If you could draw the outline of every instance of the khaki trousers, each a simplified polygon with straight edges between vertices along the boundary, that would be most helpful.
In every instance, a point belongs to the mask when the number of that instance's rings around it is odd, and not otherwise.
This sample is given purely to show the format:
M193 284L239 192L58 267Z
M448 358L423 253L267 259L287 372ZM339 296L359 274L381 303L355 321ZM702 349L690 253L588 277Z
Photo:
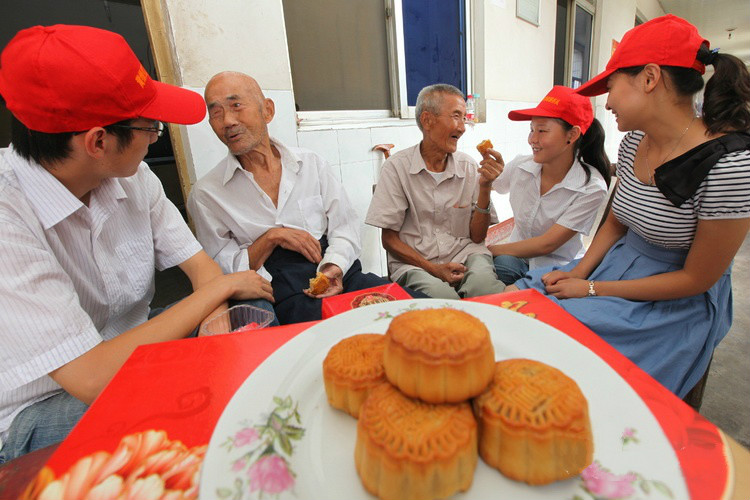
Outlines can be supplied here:
M456 299L499 293L504 291L505 285L497 279L493 261L491 255L475 254L468 257L464 265L468 268L462 281L455 287L421 269L413 269L408 271L397 280L398 284L424 293L433 298Z

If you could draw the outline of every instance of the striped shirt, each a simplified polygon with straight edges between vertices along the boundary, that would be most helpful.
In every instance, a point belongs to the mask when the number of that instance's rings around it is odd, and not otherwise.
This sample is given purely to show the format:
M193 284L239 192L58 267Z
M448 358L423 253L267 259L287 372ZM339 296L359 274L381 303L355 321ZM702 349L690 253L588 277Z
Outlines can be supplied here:
M695 235L698 220L738 219L750 217L750 150L739 151L723 155L709 172L693 196L676 208L656 187L645 184L634 175L634 160L638 146L645 134L636 130L625 136L620 146L616 171L619 181L612 207L613 212L619 221L651 243L665 248L686 249L690 247Z
M202 250L174 205L166 199L159 179L142 163L136 174L128 178L107 179L91 192L89 206L85 205L39 164L26 162L11 148L0 150L0 293L0 438L4 437L15 415L30 404L48 397L61 389L47 374L80 356L98 344L146 321L154 289L154 268L165 269L181 263Z

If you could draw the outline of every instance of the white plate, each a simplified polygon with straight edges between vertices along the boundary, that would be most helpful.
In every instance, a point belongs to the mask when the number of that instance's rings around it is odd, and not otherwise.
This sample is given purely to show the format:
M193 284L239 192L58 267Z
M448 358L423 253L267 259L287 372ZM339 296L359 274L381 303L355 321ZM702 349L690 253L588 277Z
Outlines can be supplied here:
M454 498L572 499L612 498L689 498L677 458L655 418L629 385L595 354L560 331L525 315L495 306L470 302L423 299L383 303L352 310L316 324L281 347L257 368L239 388L220 417L209 444L202 470L199 495L202 499L225 498L249 498L332 499L373 499L362 486L354 465L354 448L356 437L356 419L328 406L322 376L322 362L329 349L343 338L359 333L385 333L392 317L408 309L451 307L465 311L481 319L490 330L497 360L522 357L538 360L558 368L576 381L588 400L593 431L595 465L600 468L595 480L586 483L579 477L541 487L534 487L508 479L479 460L472 488ZM281 418L289 418L284 433L289 439L285 442L270 430L269 424L278 428L282 421L270 416L275 412ZM296 405L301 423L294 422L292 405ZM264 437L277 436L270 450ZM295 428L305 429L302 437Z

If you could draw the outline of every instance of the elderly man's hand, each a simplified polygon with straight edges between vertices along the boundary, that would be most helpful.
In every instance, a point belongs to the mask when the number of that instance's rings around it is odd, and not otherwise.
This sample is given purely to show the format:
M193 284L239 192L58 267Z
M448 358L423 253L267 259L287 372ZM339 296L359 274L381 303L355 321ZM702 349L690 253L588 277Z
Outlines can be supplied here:
M481 176L479 180L480 185L485 186L491 186L494 181L502 172L504 168L504 162L501 154L493 149L489 149L482 153L483 159L480 163L480 167L478 170Z
M320 270L320 272L326 275L329 280L329 286L326 291L318 295L311 294L308 289L302 290L306 295L312 298L319 299L336 295L343 291L343 272L340 267L335 264L329 263L323 266Z
M273 228L274 240L282 248L300 253L309 261L316 264L322 260L322 252L320 242L309 233L303 230L288 228Z
M432 274L437 277L446 282L452 286L459 284L462 280L467 269L464 265L454 262L450 262L442 264L435 264Z

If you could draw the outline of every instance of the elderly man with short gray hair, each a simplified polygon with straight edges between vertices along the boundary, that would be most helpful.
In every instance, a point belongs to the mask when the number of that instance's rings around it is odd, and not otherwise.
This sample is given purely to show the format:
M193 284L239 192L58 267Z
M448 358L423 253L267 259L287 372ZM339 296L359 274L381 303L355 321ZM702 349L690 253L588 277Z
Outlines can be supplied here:
M394 154L384 164L365 222L382 230L382 243L388 254L388 266L391 280L436 298L456 299L502 292L505 286L496 278L491 255L484 242L489 224L497 221L490 199L491 185L503 169L502 157L494 151L484 154L480 167L469 155L457 151L457 141L464 134L466 109L463 93L453 85L435 84L422 89L417 100L417 123L424 136L419 144Z

